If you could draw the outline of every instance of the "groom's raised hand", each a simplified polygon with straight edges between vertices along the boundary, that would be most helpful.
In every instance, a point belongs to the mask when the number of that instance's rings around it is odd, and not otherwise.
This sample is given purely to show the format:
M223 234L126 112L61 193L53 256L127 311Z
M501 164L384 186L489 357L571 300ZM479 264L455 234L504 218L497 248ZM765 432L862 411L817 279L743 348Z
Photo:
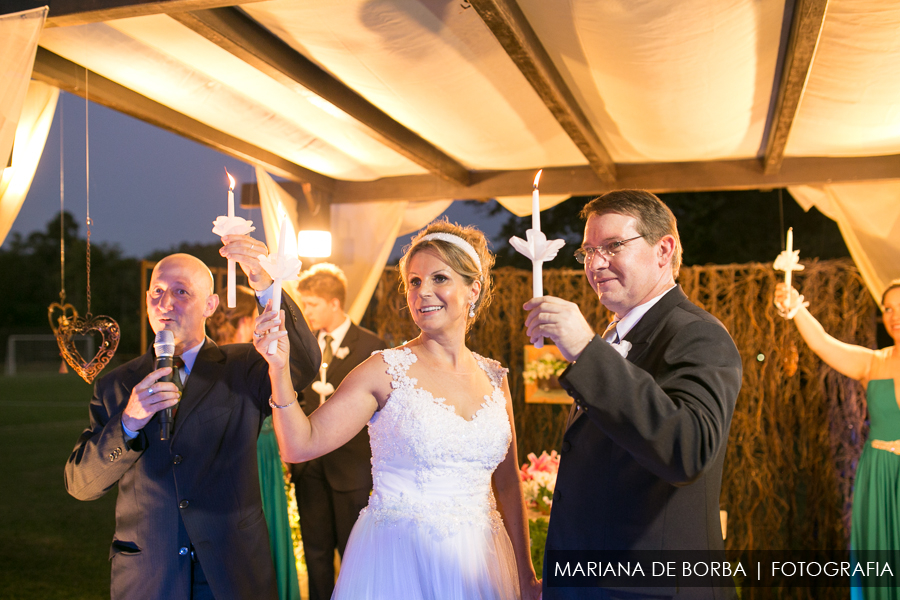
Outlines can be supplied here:
M553 296L544 296L537 298L533 298L522 307L529 312L525 322L526 332L533 344L542 337L550 338L559 349L567 361L574 362L596 334L587 322L576 304Z

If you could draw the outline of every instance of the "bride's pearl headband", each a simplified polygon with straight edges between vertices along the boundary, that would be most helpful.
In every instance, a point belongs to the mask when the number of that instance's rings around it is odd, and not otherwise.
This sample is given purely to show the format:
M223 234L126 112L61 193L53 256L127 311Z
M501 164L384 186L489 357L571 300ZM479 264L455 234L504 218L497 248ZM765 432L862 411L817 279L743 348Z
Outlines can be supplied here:
M451 233L438 232L425 235L420 239L418 243L434 240L440 240L454 245L462 249L475 263L480 275L482 271L482 267L480 259L473 246L467 241L461 237Z

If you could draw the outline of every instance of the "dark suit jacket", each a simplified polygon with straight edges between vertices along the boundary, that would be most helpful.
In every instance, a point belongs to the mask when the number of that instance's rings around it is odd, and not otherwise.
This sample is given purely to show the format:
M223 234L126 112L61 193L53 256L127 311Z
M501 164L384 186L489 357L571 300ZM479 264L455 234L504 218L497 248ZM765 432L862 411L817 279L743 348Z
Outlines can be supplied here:
M690 302L678 286L659 300L624 338L633 345L625 359L598 335L559 379L581 409L570 423L565 433L546 546L548 555L557 550L723 550L719 513L719 500L726 443L742 375L741 358L730 336L718 320ZM553 588L545 584L544 599L597 598L596 588ZM707 588L678 597L717 597L719 593ZM657 588L651 592L660 595L676 594L676 589ZM553 567L545 562L545 575Z
M64 469L68 493L82 500L97 499L118 483L115 535L110 554L112 563L111 598L189 600L191 591L191 560L188 549L192 543L216 600L277 597L275 574L261 502L256 453L257 439L263 419L271 412L268 402L271 392L267 363L251 344L235 344L219 347L207 337L188 378L174 420L174 431L169 442L160 441L159 415L155 415L133 440L125 440L121 418L132 388L153 370L155 359L152 351L113 370L96 383L90 407L90 425L82 434ZM316 373L321 359L318 345L296 305L284 294L283 299L291 348L291 372L295 387L305 386Z
M333 490L346 491L372 488L370 441L367 428L363 428L357 435L344 445L332 452L308 462L291 465L292 480L297 483L309 464L315 461L320 461L327 480ZM342 359L335 357L327 370L326 381L336 389L350 371L367 359L374 352L386 348L386 343L371 331L351 323L350 327L341 344L349 350L348 354ZM307 386L301 394L305 414L311 414L320 404L319 394L312 390L311 386Z

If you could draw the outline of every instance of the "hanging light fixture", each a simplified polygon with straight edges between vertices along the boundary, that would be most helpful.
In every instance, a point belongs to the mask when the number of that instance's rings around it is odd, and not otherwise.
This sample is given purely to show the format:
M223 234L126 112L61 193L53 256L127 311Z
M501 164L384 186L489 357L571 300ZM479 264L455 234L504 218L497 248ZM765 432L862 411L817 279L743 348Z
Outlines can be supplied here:
M306 258L322 258L331 256L332 250L332 239L331 232L326 230L302 230L298 233L297 242L298 256Z

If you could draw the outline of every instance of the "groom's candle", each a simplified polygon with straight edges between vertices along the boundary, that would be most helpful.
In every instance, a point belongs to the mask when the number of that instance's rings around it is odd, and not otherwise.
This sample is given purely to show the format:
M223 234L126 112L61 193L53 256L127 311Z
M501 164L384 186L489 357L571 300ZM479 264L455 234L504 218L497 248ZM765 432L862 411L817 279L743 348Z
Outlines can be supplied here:
M542 169L537 173L533 183L532 206L532 229L535 232L539 232L541 228L540 221L540 201L538 184L542 173Z
M537 172L533 185L532 206L532 234L534 240L537 236L540 231L540 212L539 181L542 173L542 169ZM541 257L536 256L532 259L533 275L533 297L543 297L542 276L542 267L543 261ZM536 348L543 348L543 339L541 338L534 344Z
M232 308L236 307L236 262L232 259L227 260L227 307ZM233 190L235 186L235 179L226 171L229 181L227 217L234 217L234 195Z

